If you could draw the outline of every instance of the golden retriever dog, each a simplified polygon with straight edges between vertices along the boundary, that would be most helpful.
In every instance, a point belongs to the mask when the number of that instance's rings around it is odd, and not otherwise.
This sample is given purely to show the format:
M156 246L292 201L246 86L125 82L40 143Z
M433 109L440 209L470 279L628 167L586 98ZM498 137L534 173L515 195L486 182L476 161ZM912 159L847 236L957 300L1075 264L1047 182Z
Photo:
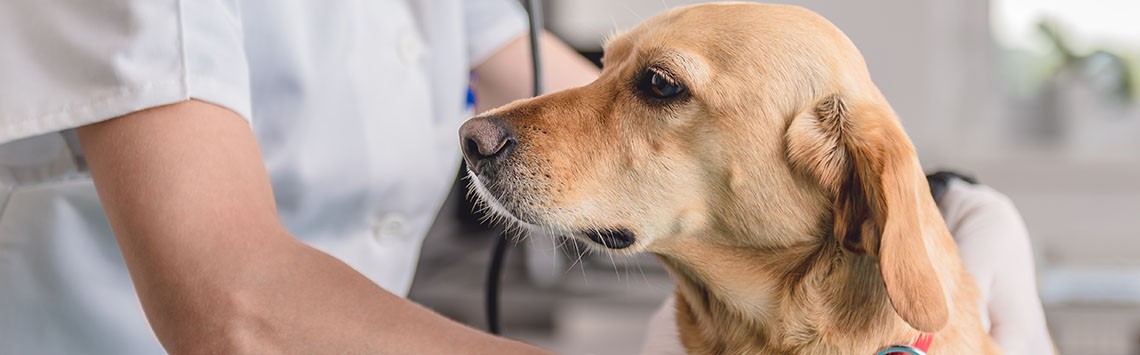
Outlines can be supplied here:
M654 253L676 281L677 321L682 343L691 354L874 354L892 345L908 345L924 334L934 336L930 354L988 354L1000 352L979 321L979 294L960 261L954 243L934 203L912 145L887 101L873 83L860 53L841 31L817 14L798 7L724 2L672 9L607 42L601 77L585 86L512 103L465 122L459 132L473 187L491 211L516 223L540 226L587 241L597 248L615 253Z

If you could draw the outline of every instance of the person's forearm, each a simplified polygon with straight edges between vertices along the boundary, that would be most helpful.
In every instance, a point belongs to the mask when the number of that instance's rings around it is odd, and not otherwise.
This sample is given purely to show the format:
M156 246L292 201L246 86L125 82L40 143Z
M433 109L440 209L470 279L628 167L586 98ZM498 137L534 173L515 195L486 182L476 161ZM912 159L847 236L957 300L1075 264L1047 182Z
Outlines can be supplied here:
M147 299L149 318L170 353L232 353L452 353L459 349L474 354L539 353L538 349L524 344L490 336L457 324L382 289L337 259L303 244L291 241L292 236L280 235L256 246L218 245L219 252L190 277L170 282L169 277L154 277L135 282L149 291Z
M483 334L448 320L385 291L335 258L302 244L286 232L278 220L267 175L249 125L233 112L197 100L143 111L78 129L92 176L150 324L165 348L172 353L452 353L461 350L465 353L538 352L536 348Z
M299 243L291 243L256 252L260 260L230 260L225 262L236 266L245 264L245 271L218 297L229 314L217 315L217 310L204 310L221 318L215 323L225 331L217 333L227 338L220 342L210 338L211 334L198 332L174 318L166 318L173 326L182 328L173 337L172 351L187 349L202 353L225 353L231 350L242 352L263 353L277 350L286 353L457 353L484 354L539 353L539 349L505 339L493 337L455 323L382 289L337 259ZM198 294L204 299L212 296Z
M514 40L475 68L475 79L474 86L477 99L477 110L481 112L488 109L500 106L515 100L530 97L532 93L532 75L530 47L528 37L524 35ZM547 32L541 36L540 43L544 90L548 93L585 85L596 79L600 72L598 68L556 37Z

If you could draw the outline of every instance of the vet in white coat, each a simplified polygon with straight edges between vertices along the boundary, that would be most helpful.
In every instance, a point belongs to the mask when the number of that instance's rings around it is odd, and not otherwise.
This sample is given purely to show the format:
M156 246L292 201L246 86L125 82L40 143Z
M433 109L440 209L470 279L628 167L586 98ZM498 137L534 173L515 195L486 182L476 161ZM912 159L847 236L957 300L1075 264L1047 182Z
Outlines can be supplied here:
M73 128L149 108L195 98L225 107L250 120L264 155L283 222L295 236L339 258L394 294L407 293L423 238L449 188L460 160L454 132L468 114L465 100L470 68L525 31L525 16L513 0L304 1L156 0L87 1L69 0L0 0L0 354L155 354L164 352L148 325L89 176Z

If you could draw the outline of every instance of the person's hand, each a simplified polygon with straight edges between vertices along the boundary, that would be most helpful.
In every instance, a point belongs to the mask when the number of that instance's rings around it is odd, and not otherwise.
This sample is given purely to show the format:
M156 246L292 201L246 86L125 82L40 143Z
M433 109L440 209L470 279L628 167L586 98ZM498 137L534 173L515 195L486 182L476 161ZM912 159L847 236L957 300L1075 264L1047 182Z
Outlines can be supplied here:
M1036 288L1034 263L1028 233L1018 211L1008 198L990 188L953 180L938 205L958 246L960 256L981 292L983 322L990 334L1007 354L1053 354L1054 348L1045 321L1043 309ZM684 354L685 350L680 342L675 319L674 297L670 297L656 310L649 323L642 354Z

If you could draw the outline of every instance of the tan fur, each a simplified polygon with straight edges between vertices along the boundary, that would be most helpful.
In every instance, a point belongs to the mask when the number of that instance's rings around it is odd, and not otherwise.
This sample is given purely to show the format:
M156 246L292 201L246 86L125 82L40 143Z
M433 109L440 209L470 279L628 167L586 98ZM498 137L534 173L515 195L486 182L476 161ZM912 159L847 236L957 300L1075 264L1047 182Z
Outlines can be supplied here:
M889 105L871 81L860 53L838 29L816 14L798 7L729 3L690 6L671 10L608 42L601 78L587 86L517 102L492 111L518 135L518 146L496 169L492 177L473 177L476 188L493 209L514 219L573 235L595 228L627 228L637 236L636 244L618 253L647 251L657 255L677 281L677 319L683 343L692 354L871 354L888 345L909 343L922 332L936 333L931 354L988 354L1000 352L979 324L979 295L957 257L956 248L932 200L915 152ZM653 105L637 94L635 83L649 66L661 68L688 89L688 100Z

